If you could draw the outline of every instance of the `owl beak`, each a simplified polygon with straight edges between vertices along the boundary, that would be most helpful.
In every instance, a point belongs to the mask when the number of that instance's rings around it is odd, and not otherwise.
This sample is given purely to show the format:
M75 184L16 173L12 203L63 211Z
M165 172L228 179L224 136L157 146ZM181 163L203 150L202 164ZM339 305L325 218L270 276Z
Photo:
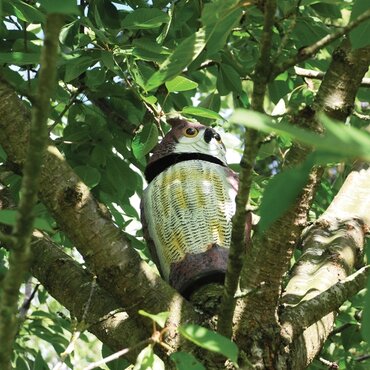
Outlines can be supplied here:
M214 130L210 128L206 128L204 134L204 139L207 144L210 143L210 142L215 135L215 131Z

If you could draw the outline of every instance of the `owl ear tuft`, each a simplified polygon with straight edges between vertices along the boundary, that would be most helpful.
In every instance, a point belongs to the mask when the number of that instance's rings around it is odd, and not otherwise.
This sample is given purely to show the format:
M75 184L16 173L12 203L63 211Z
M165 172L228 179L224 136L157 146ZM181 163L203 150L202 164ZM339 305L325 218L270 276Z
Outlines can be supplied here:
M186 120L179 117L175 117L167 119L167 123L173 128L180 127L178 126L183 125L187 123L187 121Z

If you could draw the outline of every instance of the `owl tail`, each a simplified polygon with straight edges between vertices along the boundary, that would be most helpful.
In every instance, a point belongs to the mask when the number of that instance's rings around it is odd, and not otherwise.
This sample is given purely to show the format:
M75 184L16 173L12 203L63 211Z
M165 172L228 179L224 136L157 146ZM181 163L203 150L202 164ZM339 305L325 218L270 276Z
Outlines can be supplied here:
M223 284L226 271L229 250L216 244L213 244L204 252L196 254L187 254L180 262L172 263L170 268L169 283L182 294L185 298L189 298L191 294L205 284L214 283L218 283Z

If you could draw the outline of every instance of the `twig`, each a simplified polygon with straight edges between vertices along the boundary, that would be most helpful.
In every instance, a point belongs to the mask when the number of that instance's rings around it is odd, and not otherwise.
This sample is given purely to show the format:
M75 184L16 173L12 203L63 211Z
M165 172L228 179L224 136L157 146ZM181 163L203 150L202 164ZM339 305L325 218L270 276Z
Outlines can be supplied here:
M293 11L287 16L292 17L291 22L282 38L277 51L273 59L273 64L275 64L279 58L283 51L283 50L289 41L292 33L296 25L297 19L297 13L299 12L299 8L301 1L301 0L296 4L295 11Z
M49 133L50 134L53 129L60 123L62 119L65 114L76 101L77 100L77 96L84 90L84 87L80 86L77 90L73 92L73 94L70 99L69 103L67 104L59 115L57 119L55 120L53 124L48 127Z
M302 49L294 56L288 59L281 64L277 64L272 73L271 79L275 77L286 70L303 61L306 60L315 54L321 49L328 45L350 31L370 17L370 9L362 14L357 18L345 26L330 34L325 36L313 44Z
M97 284L96 285L97 276L94 275L91 285L90 293L82 315L81 321L77 323L73 330L71 338L67 347L64 351L60 356L60 360L58 362L53 368L53 370L59 370L64 363L67 358L75 349L75 345L81 334L84 331L90 326L86 324L86 319L90 306L93 295Z
M152 343L152 339L150 338L145 340L138 343L130 348L126 348L116 352L111 355L104 358L103 359L93 363L83 369L84 370L91 370L101 366L107 363L117 359L122 356L135 349L147 344Z
M306 78L314 79L323 80L325 73L321 71L312 70L303 68L296 66L294 66L294 68L296 75ZM370 78L363 78L360 87L370 87Z
M258 152L259 144L259 133L254 130L247 130L244 139L244 152L240 163L241 169L239 177L239 187L236 199L236 211L233 219L231 243L223 293L220 310L218 325L218 332L225 336L231 337L232 331L232 320L236 303L234 296L238 286L240 274L242 269L246 243L246 224L250 224L250 213L246 213L246 205L248 200L251 187L253 165ZM268 0L265 5L265 12L264 25L261 43L261 52L259 61L257 62L252 97L252 109L259 111L263 111L263 103L270 69L270 57L272 33L276 8L276 4L275 0Z
M326 315L333 311L338 309L345 301L362 289L366 287L367 280L370 270L370 265L367 265L343 280L338 282L323 292L311 299L306 301L304 301L293 307L287 307L281 316L282 325L291 336L295 337L303 332L308 327Z
M39 287L40 287L40 283L37 283L34 289L31 292L30 290L32 287L32 279L31 277L27 283L26 287L29 286L29 291L26 290L26 296L20 308L20 314L19 312L20 319L24 319L26 317L28 309L29 309L32 301L36 294Z
M370 121L370 115L368 115L362 114L356 111L353 111L353 115L357 117L362 120L366 121Z
M18 293L25 273L29 267L30 241L34 221L33 208L37 199L37 193L43 157L48 138L47 121L49 114L51 93L54 87L56 72L55 68L57 57L59 32L63 24L62 15L50 14L47 18L44 45L42 49L37 99L33 108L29 147L24 167L21 191L22 195L18 210L18 218L13 233L17 241L10 252L9 259L9 268L3 280L3 292L0 303L0 341L2 345L0 351L0 368L5 370L11 368L11 357L13 344L18 322L17 313Z
M353 323L346 323L340 326L341 327L336 328L330 333L330 337L335 336L335 335L340 333L347 329L348 328L354 325Z
M328 366L329 369L339 369L339 366L336 362L332 362L321 357L319 357L319 361L326 366Z
M354 358L355 361L360 362L365 361L369 359L370 359L370 354L366 354L366 355L359 356Z

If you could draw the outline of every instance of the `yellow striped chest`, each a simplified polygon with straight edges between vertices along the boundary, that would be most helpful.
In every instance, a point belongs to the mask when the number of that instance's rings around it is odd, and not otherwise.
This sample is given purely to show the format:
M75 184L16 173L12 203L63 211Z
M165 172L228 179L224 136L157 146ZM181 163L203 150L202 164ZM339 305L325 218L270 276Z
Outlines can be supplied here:
M215 244L224 248L229 248L231 235L231 219L235 211L235 198L236 192L235 181L232 177L232 171L226 167L213 163L201 160L187 160L170 166L151 181L144 193L144 210L149 234L155 245L156 253L162 273L167 280L169 279L171 266L184 259L187 254L195 255L205 252Z

